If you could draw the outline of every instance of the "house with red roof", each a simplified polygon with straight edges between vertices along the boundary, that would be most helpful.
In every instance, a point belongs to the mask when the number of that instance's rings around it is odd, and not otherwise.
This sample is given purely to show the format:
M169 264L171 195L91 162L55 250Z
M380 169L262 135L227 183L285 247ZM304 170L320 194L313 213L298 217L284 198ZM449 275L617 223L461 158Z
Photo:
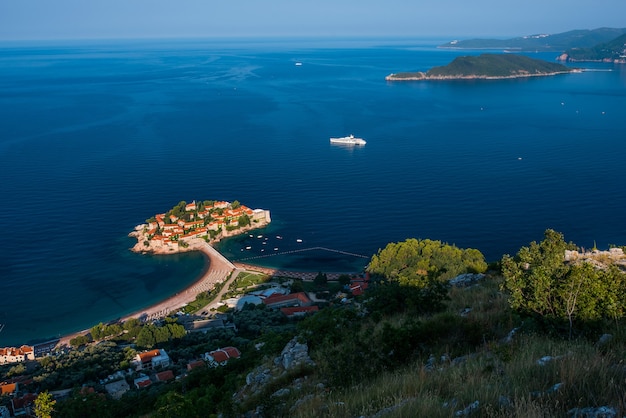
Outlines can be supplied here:
M35 360L34 348L31 346L23 345L18 348L12 347L0 348L0 365L8 364L13 363L23 362L27 360Z
M185 211L189 212L190 211L195 211L197 207L196 204L195 200L190 203L186 204L185 209Z
M187 364L187 370L190 371L194 369L206 366L206 364L203 359L202 361L201 359L199 360L192 361Z
M20 397L16 397L12 398L10 406L13 411L13 416L32 416L32 408L36 399L39 395L31 393L27 393Z
M210 367L224 366L229 360L235 358L239 358L241 354L239 350L235 347L229 346L212 351L208 353L205 353L204 358Z
M141 389L149 386L153 383L152 382L149 377L150 376L143 375L133 380L134 384L137 389Z
M366 272L365 277L354 277L350 279L349 289L354 296L362 295L369 285L370 277L369 272Z
M310 306L306 306L300 307L299 306L293 307L286 307L280 308L281 311L286 317L291 318L299 316L303 316L307 314L312 313L319 311L319 307L314 305Z
M312 302L305 292L298 292L294 293L285 295L275 293L264 299L263 298L263 302L268 308L277 309L285 307L291 307L296 306L301 307L306 306L310 306Z
M172 380L176 379L175 378L175 377L172 370L168 370L157 373L156 372L155 379L158 382L164 382Z
M160 367L167 367L170 363L170 359L165 350L161 349L155 349L153 350L147 351L136 355L132 363L136 368L136 370L153 369Z
M18 383L8 383L6 384L0 384L0 395L11 395L15 394L18 390Z

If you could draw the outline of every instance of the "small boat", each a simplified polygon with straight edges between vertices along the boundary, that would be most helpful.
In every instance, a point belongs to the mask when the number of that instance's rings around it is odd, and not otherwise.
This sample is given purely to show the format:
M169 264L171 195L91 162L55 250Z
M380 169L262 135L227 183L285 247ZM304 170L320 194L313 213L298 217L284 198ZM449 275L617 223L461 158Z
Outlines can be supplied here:
M296 61L295 66L302 66L302 62L297 62Z
M275 237L278 239L282 239L282 236L278 235Z
M246 249L246 250L250 250L252 247L251 246L247 246Z
M304 241L301 239L297 239L296 242L301 243Z
M345 137L334 138L330 137L330 143L333 144L356 145L365 145L366 141L361 138L354 137L354 135L350 134L349 136Z

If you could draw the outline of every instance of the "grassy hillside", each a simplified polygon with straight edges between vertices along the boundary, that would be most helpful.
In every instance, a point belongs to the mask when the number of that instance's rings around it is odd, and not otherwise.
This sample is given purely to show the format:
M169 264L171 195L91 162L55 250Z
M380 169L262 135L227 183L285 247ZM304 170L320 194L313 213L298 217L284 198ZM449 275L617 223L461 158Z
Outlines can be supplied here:
M154 342L142 348L139 336L147 331L155 334L182 319L169 317L162 323L141 324L137 321L117 335L29 363L0 367L0 381L18 380L22 394L71 389L66 398L58 400L52 417L136 417L149 418L182 417L422 417L617 417L626 415L626 332L626 258L621 247L604 252L579 252L556 231L547 230L545 240L522 248L515 257L506 256L489 270L479 250L461 249L437 241L409 239L400 243L392 243L372 257L367 276L353 279L359 283L369 278L364 294L354 296L337 282L287 280L282 278L271 284L289 287L292 292L305 291L316 296L319 311L306 317L286 318L279 310L250 305L239 311L231 310L222 318L232 326L171 337L157 346L168 351L176 380L153 383L149 388L135 389L132 381L140 374L130 369L130 361L144 348L154 348ZM188 366L206 352L228 346L239 347L242 356L219 367L202 366L189 371ZM105 380L119 374L132 388L116 400L105 391ZM239 282L234 287L271 286L266 276ZM0 396L0 405L12 405L12 398ZM90 331L96 337L104 331L99 325Z
M625 410L626 372L622 366L626 345L622 328L615 326L609 330L619 335L606 345L596 344L597 337L568 340L543 333L529 323L525 324L508 308L505 295L500 290L499 276L490 276L477 286L453 290L445 312L421 318L433 329L448 328L448 332L429 341L420 355L399 369L383 372L354 384L328 391L294 392L283 400L283 407L276 406L277 415L307 418L320 417L449 417L460 416L487 417L567 417L569 411L578 412L582 415L583 408L611 408L621 417ZM475 328L479 338L473 346L465 341L467 328ZM521 325L525 330L519 329L508 341L507 334ZM400 323L407 319L399 316L389 320L394 323ZM321 379L322 375L312 374L309 379Z

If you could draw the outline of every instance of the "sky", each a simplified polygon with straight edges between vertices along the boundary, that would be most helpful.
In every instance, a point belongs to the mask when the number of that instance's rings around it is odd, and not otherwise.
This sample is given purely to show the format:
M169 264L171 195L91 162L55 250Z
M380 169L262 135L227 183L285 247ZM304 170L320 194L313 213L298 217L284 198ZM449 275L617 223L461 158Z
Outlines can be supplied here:
M557 33L575 29L593 29L601 27L626 27L626 0L398 0L133 0L0 0L0 40L34 40L140 38L281 37L463 37L510 37L544 33Z

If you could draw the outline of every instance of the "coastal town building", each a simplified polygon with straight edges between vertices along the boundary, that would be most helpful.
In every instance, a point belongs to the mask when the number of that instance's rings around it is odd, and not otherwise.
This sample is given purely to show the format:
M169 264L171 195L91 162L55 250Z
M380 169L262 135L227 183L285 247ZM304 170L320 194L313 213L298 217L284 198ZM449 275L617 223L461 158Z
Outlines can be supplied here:
M275 293L268 297L263 299L263 303L269 308L274 309L279 309L285 307L301 307L310 306L312 302L305 292L299 292L285 295Z
M165 382L176 379L172 370L166 370L155 374L155 381L160 382Z
M154 369L158 367L166 367L170 365L170 359L165 350L161 349L152 350L137 354L134 359L132 363L135 367L136 370L149 370Z
M229 346L212 351L204 354L204 359L210 367L216 367L225 365L229 360L235 358L239 358L241 354L239 350L235 347L231 347Z
M135 387L138 389L146 388L152 384L152 382L149 376L145 375L141 375L133 381Z
M4 384L0 384L0 396L3 395L12 395L18 392L18 383L6 383Z
M125 393L130 390L130 386L128 384L125 379L124 379L113 382L105 384L105 389L113 399L119 400L123 395Z
M291 318L296 317L303 316L307 314L314 313L319 311L319 307L315 305L310 306L302 306L288 307L280 308L281 313L283 313L286 317Z
M133 234L138 240L138 251L161 250L165 249L176 250L181 243L185 243L192 239L199 238L207 240L219 239L220 233L224 236L231 236L233 230L254 224L260 228L271 222L269 210L249 208L239 203L235 205L227 201L210 202L198 202L194 201L184 206L184 212L178 211L177 216L169 212L155 215L153 220L144 225L138 226Z
M29 360L35 360L35 355L34 348L31 346L23 345L18 348L12 347L0 348L0 365L23 362Z
M206 366L206 364L204 360L200 359L201 360L196 360L192 361L187 364L187 370L190 371L197 368L201 368Z

